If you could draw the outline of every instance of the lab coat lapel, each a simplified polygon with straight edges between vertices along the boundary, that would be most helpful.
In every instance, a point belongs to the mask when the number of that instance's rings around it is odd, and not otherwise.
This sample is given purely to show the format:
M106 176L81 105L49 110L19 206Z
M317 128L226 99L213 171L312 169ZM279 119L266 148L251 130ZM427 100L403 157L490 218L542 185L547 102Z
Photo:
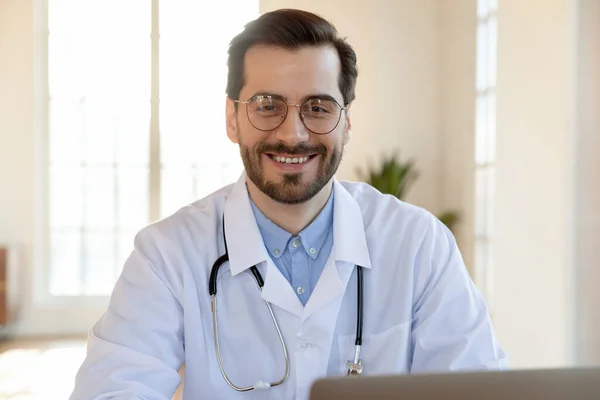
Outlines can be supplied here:
M341 298L344 293L353 269L353 265L345 262L336 263L332 253L307 303L302 316L303 321L307 319L321 308L338 298Z
M280 308L287 311L296 316L302 317L304 311L304 307L293 290L289 283L273 263L271 259L268 259L266 263L267 265L267 270L264 287L262 291L262 299Z
M342 297L345 292L347 285L355 265L359 265L370 270L371 267L361 210L352 196L335 178L333 182L334 199L333 236L334 236L332 252L312 294L304 309L303 320L308 318L320 309L334 300Z
M285 278L273 263L267 252L251 206L246 184L246 177L244 173L233 187L227 198L224 209L225 219L225 227L231 275L235 276L255 265L259 266L261 271L265 271L266 265L266 273L263 272L264 284L261 296L265 300L280 308L300 317L304 313L302 304Z
M341 183L334 179L334 219L333 224L334 248L335 260L349 263L361 266L367 269L371 269L371 264L363 220L362 212L357 202Z
M224 208L225 229L231 274L234 276L244 271L254 265L257 265L269 259L261 234L252 210L246 186L246 177L243 173L239 180L235 183L226 200Z

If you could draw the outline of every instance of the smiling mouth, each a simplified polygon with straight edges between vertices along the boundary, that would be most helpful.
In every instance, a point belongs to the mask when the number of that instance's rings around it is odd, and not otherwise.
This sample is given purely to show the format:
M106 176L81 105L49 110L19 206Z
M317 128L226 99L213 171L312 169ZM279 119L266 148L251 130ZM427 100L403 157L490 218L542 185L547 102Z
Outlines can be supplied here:
M277 162L284 164L302 164L307 162L316 156L317 156L317 154L313 154L311 155L298 157L282 156L274 154L267 154L270 158Z

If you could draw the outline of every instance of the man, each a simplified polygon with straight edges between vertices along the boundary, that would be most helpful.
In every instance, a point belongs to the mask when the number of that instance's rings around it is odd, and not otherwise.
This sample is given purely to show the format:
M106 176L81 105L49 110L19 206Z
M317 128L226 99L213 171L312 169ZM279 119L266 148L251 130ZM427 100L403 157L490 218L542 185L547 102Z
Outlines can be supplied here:
M145 228L136 236L134 248L115 287L108 310L90 332L87 357L78 374L72 399L170 399L181 381L177 371L185 364L184 399L270 398L307 398L314 379L351 373L376 374L506 368L506 357L497 343L485 303L470 280L451 233L432 214L383 194L363 183L339 182L334 176L351 133L350 106L353 100L357 76L356 55L331 24L316 15L296 10L280 10L260 16L230 43L226 109L227 136L238 145L246 171L239 181ZM362 328L362 343L355 338Z

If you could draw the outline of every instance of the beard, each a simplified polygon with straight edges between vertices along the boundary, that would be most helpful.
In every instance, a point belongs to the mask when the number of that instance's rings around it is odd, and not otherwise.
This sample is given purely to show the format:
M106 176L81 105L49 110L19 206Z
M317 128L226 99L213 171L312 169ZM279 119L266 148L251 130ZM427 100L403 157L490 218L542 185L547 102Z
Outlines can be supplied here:
M290 147L280 143L259 143L251 148L245 145L238 134L240 153L247 176L260 191L276 202L287 204L301 204L311 199L322 190L325 185L331 180L338 168L343 154L343 147L341 143L329 153L324 145L312 145L305 143L301 143L294 147ZM303 182L303 176L306 172L281 174L281 182L273 182L265 178L263 164L263 157L264 153L282 153L300 156L311 154L319 154L319 162L316 176L311 182Z

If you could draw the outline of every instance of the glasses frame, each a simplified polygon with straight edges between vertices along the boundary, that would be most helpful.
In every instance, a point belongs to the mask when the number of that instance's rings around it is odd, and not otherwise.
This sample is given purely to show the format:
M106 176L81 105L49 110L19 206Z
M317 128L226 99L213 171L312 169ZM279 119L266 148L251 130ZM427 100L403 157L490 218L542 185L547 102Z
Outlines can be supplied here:
M340 109L337 121L333 128L327 132L322 133L313 131L308 127L300 110L302 106L315 99L321 99L320 97L316 96L308 98L307 100L300 104L288 104L281 96L266 94L257 94L244 101L240 100L232 100L236 103L245 105L247 118L251 125L256 129L265 132L272 131L280 127L285 121L289 113L289 107L298 107L298 113L303 124L307 130L317 135L325 135L330 133L336 129L341 119L342 112L346 112L349 106L347 103L344 107L332 98L325 99L336 103ZM272 129L263 129L259 128L253 124L250 118L248 104L258 97L268 97L281 100L287 106L286 111L280 123Z

